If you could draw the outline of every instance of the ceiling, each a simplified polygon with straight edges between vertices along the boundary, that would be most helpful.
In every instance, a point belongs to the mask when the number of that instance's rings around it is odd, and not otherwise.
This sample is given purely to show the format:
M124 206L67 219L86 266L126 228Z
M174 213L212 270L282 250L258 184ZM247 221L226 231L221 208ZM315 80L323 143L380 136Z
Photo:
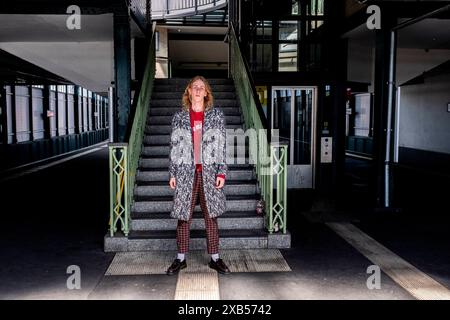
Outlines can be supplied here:
M414 24L399 30L397 40L397 48L404 48L427 49L450 49L450 20L429 18L431 19L425 19ZM375 38L375 30L369 30L365 24L363 24L349 32L346 33L343 37L357 41L360 45L367 46L373 46Z
M113 37L113 13L94 15L81 15L81 29L69 30L66 24L68 15L40 15L18 14L0 14L0 42L75 42L98 41L112 41ZM131 23L131 36L142 36L141 31L135 23Z
M107 90L113 80L114 55L113 38L113 13L86 15L81 15L81 30L71 30L66 26L67 15L0 14L0 49L5 51L36 66L36 68L27 68L30 74L26 76L18 74L16 79L39 79L42 75L42 69L90 90L102 92ZM144 36L131 18L131 38ZM10 79L11 71L4 71ZM10 70L10 66L6 65L2 68Z

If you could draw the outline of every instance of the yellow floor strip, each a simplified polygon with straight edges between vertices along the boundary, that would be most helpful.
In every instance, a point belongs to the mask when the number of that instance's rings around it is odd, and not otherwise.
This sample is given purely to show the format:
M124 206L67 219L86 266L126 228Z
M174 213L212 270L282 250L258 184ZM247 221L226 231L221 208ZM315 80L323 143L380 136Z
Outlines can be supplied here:
M220 300L219 286L218 275L216 271L212 270L209 272L184 272L184 270L178 274L178 279L175 294L175 300Z
M349 223L326 223L330 228L376 265L392 279L417 299L424 300L450 300L450 292L447 288L400 257L370 237L355 226Z

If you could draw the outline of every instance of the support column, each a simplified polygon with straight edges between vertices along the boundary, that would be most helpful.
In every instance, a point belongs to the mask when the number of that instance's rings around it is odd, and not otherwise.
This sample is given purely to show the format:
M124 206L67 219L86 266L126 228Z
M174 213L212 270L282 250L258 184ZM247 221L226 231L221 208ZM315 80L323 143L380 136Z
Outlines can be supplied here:
M92 126L92 131L96 131L97 129L97 120L95 115L97 108L97 102L96 95L92 92L91 104L92 108L91 108Z
M59 129L59 116L60 118L59 111L59 102L58 89L58 85L55 85L55 106L55 111L54 115L55 119L55 125L56 131L55 136L58 137L60 136Z
M66 131L65 129L66 135L69 135L70 133L70 125L69 118L70 120L69 109L69 98L68 100L69 95L68 91L68 87L69 86L65 85L65 108L66 120L65 118L66 124Z
M374 119L373 124L374 128L373 143L373 156L374 170L372 170L372 174L370 186L371 193L374 197L373 202L376 208L381 208L385 207L386 197L385 190L389 190L391 179L389 176L385 176L386 165L389 165L389 159L386 164L386 157L387 152L386 143L389 141L387 133L388 123L388 119L393 120L389 115L389 90L390 84L389 80L390 68L390 60L391 46L395 51L395 42L391 42L391 30L396 21L387 10L382 10L382 14L381 29L376 31L375 60L374 99ZM391 98L395 97L394 93ZM389 184L386 187L385 183Z
M80 130L80 103L79 86L74 86L73 100L74 106L74 128L75 126L74 133L76 134L80 134L82 130Z
M48 111L50 111L50 86L48 85L44 85L43 92L43 111L44 131L44 139L50 139L51 135L51 127L50 123L51 119L48 115Z
M16 109L16 87L14 83L10 85L11 91L11 120L12 144L16 144L18 140L17 139L17 124L16 120L17 116Z
M28 101L29 115L28 119L29 125L29 132L30 130L29 139L30 141L34 141L35 140L34 135L33 113L33 102L32 85L28 85Z
M0 100L1 116L1 120L0 118L2 128L1 133L1 141L4 145L8 144L8 130L7 115L8 107L7 109L7 104L6 89L4 84L0 82Z
M116 100L114 114L114 121L116 122L114 134L114 142L123 142L125 138L131 105L131 64L130 60L131 52L130 43L131 39L130 32L130 24L128 11L123 8L117 8L114 13L114 55L115 77L115 98Z

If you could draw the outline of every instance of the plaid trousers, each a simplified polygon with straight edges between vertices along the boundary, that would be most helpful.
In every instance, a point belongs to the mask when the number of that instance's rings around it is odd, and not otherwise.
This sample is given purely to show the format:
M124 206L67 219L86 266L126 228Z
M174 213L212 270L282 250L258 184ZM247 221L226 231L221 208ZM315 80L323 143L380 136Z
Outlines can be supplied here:
M180 253L186 253L189 251L190 233L190 226L192 221L192 217L195 206L199 201L204 218L207 240L207 249L209 254L213 254L218 253L219 242L218 225L217 218L210 218L207 207L204 191L203 189L202 172L196 170L195 173L190 214L189 221L178 220L176 235L177 239L178 251Z

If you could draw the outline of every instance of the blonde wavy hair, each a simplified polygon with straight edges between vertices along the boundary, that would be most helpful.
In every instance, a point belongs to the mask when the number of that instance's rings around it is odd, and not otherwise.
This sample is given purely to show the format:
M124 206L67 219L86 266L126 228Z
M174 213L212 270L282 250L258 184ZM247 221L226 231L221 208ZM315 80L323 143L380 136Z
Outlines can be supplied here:
M183 110L188 111L190 110L191 106L191 98L188 91L191 87L194 82L198 80L201 80L205 85L205 89L207 93L207 95L204 99L205 107L205 111L211 110L213 107L213 100L214 100L211 87L207 80L202 76L196 76L190 80L183 94L182 98L182 102Z

